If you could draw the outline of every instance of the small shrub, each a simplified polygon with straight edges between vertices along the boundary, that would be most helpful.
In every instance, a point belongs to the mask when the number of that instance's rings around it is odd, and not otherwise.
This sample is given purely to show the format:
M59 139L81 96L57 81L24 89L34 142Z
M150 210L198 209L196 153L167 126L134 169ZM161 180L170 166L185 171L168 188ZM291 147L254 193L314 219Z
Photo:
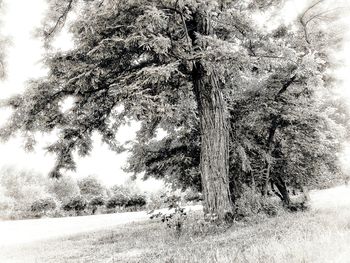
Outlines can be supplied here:
M47 214L48 212L53 210L56 209L57 205L56 201L53 198L49 197L47 198L45 198L39 199L33 202L30 207L31 212L33 212L36 217L39 217Z
M71 214L67 214L67 212L59 207L56 208L56 209L49 211L46 215L49 217L55 218L66 217L70 215Z
M160 192L154 193L152 193L148 195L147 202L147 210L152 210L159 209L167 207L167 206L164 202L164 193Z
M187 213L185 212L185 208L184 208L180 206L180 202L181 198L175 195L172 195L170 196L165 197L165 203L167 203L169 211L171 212L167 213L164 213L160 212L156 214L151 215L150 219L160 219L162 223L164 223L168 229L173 230L176 237L180 237L183 231L184 226L186 221L187 221Z
M174 195L164 196L164 201L166 205L167 203L168 208L170 209L172 208L176 208L180 206L181 197L177 195L173 194Z
M80 215L83 210L87 207L87 202L85 198L79 195L80 196L76 196L70 199L67 203L63 205L63 209L66 211L75 211L77 215Z
M269 197L265 197L260 194L252 189L247 187L243 192L242 196L237 199L235 206L235 212L234 216L237 221L244 218L264 216L276 216L281 207L278 201L274 200Z
M303 195L293 199L292 201L286 208L288 211L293 212L305 211L309 209L310 207L310 205L308 193L304 193Z

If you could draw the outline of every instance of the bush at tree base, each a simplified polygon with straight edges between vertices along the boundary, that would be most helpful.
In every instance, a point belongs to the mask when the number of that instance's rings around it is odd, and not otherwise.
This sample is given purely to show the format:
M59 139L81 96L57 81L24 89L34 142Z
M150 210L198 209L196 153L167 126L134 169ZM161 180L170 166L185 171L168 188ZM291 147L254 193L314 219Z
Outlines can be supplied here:
M173 195L166 198L165 199L165 203L167 203L169 211L166 213L167 212L163 212L153 213L150 217L150 219L160 219L162 223L164 223L168 229L170 229L174 233L176 237L180 237L182 234L184 225L187 220L187 213L185 212L185 208L180 206L180 199L177 195ZM149 212L152 213L153 211Z

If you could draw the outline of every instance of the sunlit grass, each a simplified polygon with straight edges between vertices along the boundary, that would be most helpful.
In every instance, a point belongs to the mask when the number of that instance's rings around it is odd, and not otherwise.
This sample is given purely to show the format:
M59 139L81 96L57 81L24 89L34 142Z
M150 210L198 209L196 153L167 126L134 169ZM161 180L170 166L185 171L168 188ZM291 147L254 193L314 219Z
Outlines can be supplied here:
M221 229L209 235L194 235L187 227L179 238L157 221L151 221L129 224L123 227L46 242L41 242L5 250L3 260L0 256L0 262L137 262L253 262L289 262L350 262L350 206L341 208L335 208L316 210L292 214L284 213L275 218L265 218L259 223L237 223L225 230Z

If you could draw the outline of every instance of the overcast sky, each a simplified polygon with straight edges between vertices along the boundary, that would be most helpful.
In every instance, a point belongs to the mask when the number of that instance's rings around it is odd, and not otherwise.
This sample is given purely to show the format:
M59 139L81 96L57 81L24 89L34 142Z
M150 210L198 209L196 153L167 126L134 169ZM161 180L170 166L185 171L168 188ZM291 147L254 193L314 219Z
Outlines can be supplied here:
M44 14L46 7L44 0L5 0L6 9L5 16L1 19L4 22L2 30L4 35L10 36L12 44L7 50L8 72L8 78L2 82L0 80L0 100L25 90L25 83L28 79L43 76L47 73L40 62L44 52L40 41L32 37L33 30L39 26ZM126 155L124 154L118 155L108 150L108 146L101 144L97 137L93 153L88 157L78 161L78 169L74 176L84 176L92 174L96 174L105 184L110 185L117 183L121 183L129 177L120 168L125 165ZM0 168L5 165L15 165L22 168L28 168L36 170L42 173L48 173L54 165L54 157L47 154L42 149L49 139L43 138L36 149L34 153L27 153L20 147L23 143L23 139L19 138L15 138L4 144L0 144ZM350 82L349 74L350 66L350 36L343 50L340 50L338 55L346 58L346 65L337 71L338 78L343 80L343 84L340 89L343 95L350 99L350 92L347 87ZM293 0L285 10L284 16L290 19L301 9L301 4L306 2L303 0ZM56 48L69 49L72 45L68 36L64 34L55 41ZM128 139L132 138L132 131L136 129L134 127L125 129L119 133L120 139ZM0 110L0 125L5 121L10 111ZM345 162L350 163L349 154L345 153ZM153 182L145 185L145 187L152 187L156 184Z

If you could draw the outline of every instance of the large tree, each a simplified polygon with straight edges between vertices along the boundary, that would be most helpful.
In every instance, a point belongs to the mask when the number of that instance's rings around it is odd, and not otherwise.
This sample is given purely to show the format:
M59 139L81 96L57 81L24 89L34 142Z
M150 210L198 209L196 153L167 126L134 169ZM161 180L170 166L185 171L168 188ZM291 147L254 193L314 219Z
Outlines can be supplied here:
M294 63L276 65L276 60L266 61L265 67L254 64L253 73L246 88L229 96L231 134L230 161L230 185L232 197L239 197L243 185L247 184L266 194L272 191L278 195L287 206L290 200L287 186L303 190L307 186L314 187L327 178L340 176L340 167L338 156L347 137L346 129L350 126L347 120L348 113L344 106L344 101L334 98L332 91L338 84L331 75L329 69L334 68L337 62L331 54L334 50L338 49L342 39L341 32L327 30L327 26L337 27L337 17L322 6L322 1L318 1L307 7L300 17L286 25L282 25L266 36L277 42L288 44L298 55ZM199 174L199 155L201 143L198 139L198 126L194 126L190 129L180 129L173 131L160 141L144 142L140 140L134 145L127 170L136 173L145 172L145 178L152 176L165 179L176 187L201 189L201 180ZM257 85L254 78L262 81ZM250 45L251 51L255 53L253 45ZM325 14L332 16L325 20ZM270 73L266 75L266 68Z
M47 148L58 156L56 164L51 176L59 177L63 169L75 169L73 154L75 150L82 156L89 154L92 146L91 134L97 130L113 150L122 150L114 137L121 124L134 119L143 122L137 137L139 141L146 144L154 138L157 129L162 128L171 134L175 131L185 131L195 129L200 137L199 168L204 199L205 213L216 214L221 221L233 211L232 196L229 185L230 131L229 105L233 95L248 88L259 88L280 69L289 69L290 77L314 79L309 68L317 68L318 62L310 50L304 50L302 55L297 45L289 45L286 41L274 39L270 35L258 32L253 18L256 11L260 12L281 1L229 1L189 0L154 0L150 1L132 0L106 0L102 1L82 1L78 17L72 27L76 47L68 52L60 52L49 55L46 62L51 71L47 78L34 81L25 93L9 100L8 104L15 109L11 120L1 131L1 137L6 139L18 130L30 135L37 131L46 132L59 131L58 141ZM64 22L75 1L64 1L63 13L55 18L52 30L47 31L48 37ZM74 107L64 113L59 106L69 95L75 99ZM260 72L256 75L257 68Z

